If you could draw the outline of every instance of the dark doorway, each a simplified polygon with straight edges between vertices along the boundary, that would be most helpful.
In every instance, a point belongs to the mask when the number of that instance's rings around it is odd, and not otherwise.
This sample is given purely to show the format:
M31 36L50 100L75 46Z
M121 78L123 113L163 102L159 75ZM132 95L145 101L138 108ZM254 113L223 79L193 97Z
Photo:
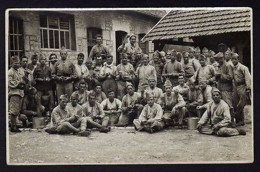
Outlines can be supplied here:
M116 31L115 34L116 32L115 36L116 34L116 65L120 63L120 52L119 54L117 50L120 45L122 45L123 40L124 38L127 34L127 32L123 31Z

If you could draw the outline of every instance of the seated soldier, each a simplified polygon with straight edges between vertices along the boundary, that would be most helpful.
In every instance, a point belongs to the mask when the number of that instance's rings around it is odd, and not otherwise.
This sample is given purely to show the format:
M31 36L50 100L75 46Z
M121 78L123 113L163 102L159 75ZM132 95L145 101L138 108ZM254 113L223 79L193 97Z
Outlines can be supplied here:
M225 101L221 99L221 95L220 91L216 88L212 88L212 95L213 101L210 102L207 108L202 117L198 123L197 128L200 133L205 134L210 134L219 136L224 137L240 135L246 135L245 129L241 129L231 128L231 118L229 106Z
M73 93L79 94L78 95L78 104L81 105L82 105L87 102L89 91L87 91L88 85L84 80L81 80L78 85L78 90Z
M96 84L95 90L94 88L94 92L96 93L96 100L99 104L100 103L107 98L106 94L102 91L102 86L98 81Z
M99 132L105 132L106 134L109 130L110 132L110 127L108 127L109 119L109 117L105 115L101 106L96 100L96 94L93 90L89 93L88 100L85 104L82 105L83 111L83 115L87 117L87 127L90 128L97 128L101 131Z
M163 92L161 88L156 87L156 82L155 78L151 77L147 79L149 80L148 81L149 87L145 89L144 94L144 98L146 98L146 94L153 94L154 98L156 103L158 103L158 102L160 98L163 94Z
M178 81L179 85L178 85L174 87L173 87L172 91L178 90L178 91L182 96L185 101L187 100L189 87L185 82L185 80L184 76L180 75L178 78Z
M73 126L72 123L75 117L74 118L73 114L70 114L70 111L67 105L68 99L66 95L61 95L60 98L59 105L53 109L51 116L52 116L53 127L49 128L48 127L45 131L50 134L57 134L55 133L62 134L69 134L71 133L76 134L80 136L89 136L89 131L85 131L85 127L81 129L79 129Z
M212 87L209 85L207 85L207 81L204 79L202 79L199 83L199 87L201 91L202 95L203 101L201 106L197 106L197 109L202 111L199 113L204 114L202 113L206 110L204 109L207 109L208 104L212 101L212 93L211 95Z
M203 102L203 97L201 92L198 86L195 86L195 84L191 82L188 82L189 87L187 100L186 102L186 106L187 112L189 117L192 117L196 116L201 117L200 109L199 111L197 108L197 106L201 106Z
M28 90L28 95L25 96L23 100L22 106L21 113L19 117L19 120L21 120L23 124L23 127L31 127L32 125L33 116L34 117L42 116L43 111L44 113L45 108L46 107L42 106L39 100L39 99L36 88L32 87L31 86Z
M132 124L133 120L139 117L140 114L142 109L143 109L143 106L139 101L141 97L141 94L137 92L134 92L134 87L132 83L128 82L126 84L127 90L127 94L123 97L122 102L122 112L119 118L119 123L118 121L117 126L126 126L130 124Z
M121 109L122 103L119 99L115 98L115 91L111 89L109 89L108 92L108 98L102 101L101 106L105 114L105 116L108 116L109 118L109 124L113 126L118 122L119 116L121 112Z
M150 133L154 133L154 132L162 130L164 126L164 122L162 120L163 111L160 105L156 103L155 104L155 100L152 94L150 94L147 96L147 100L148 104L144 106L144 107L138 119L134 119L133 124L134 122L135 129L138 131L146 131Z
M177 125L179 129L183 128L183 120L185 113L185 106L186 104L181 95L181 94L178 93L178 90L175 90L175 92L172 91L172 83L167 79L164 85L165 87L165 92L161 98L160 103L164 111L164 113L162 118L165 123L166 127L171 125L172 123L172 122L176 121L176 117L178 122L178 124Z
M82 106L78 104L79 99L79 95L78 94L74 92L71 96L71 102L67 104L67 108L69 116L67 121L71 123L74 127L79 128L80 128L80 131L86 133L84 134L89 134L87 133L89 132L85 132L86 131L87 125L87 118L83 116L83 110ZM89 133L90 134L90 131Z

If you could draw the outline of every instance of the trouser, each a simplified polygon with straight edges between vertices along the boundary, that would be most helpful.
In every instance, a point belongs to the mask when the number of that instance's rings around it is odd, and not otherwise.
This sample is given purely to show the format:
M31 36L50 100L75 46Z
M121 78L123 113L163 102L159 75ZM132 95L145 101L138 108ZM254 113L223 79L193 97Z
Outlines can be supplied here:
M234 121L234 117L235 119L234 115L233 100L233 92L229 91L221 91L222 97L223 100L228 104L230 108L230 112L232 121Z
M44 106L40 106L40 112L38 113L41 113L34 116L30 114L20 114L19 116L19 120L22 121L24 128L26 125L26 121L31 122L32 122L33 118L33 117L42 116L43 111L44 113L45 107Z
M226 137L235 136L239 135L239 133L237 129L235 128L223 127L216 131L212 131L212 130L210 126L203 126L200 132L202 134L212 135L216 135L222 137Z
M107 116L104 117L108 117L109 120L107 120L106 119L105 124L103 120L102 122L102 126L104 124L104 126L108 126L109 125L113 126L117 124L119 119L119 115L121 114L118 113L113 113L115 114L110 114Z
M64 122L58 126L57 129L58 134L64 134L77 133L81 130L79 129L78 129L71 124L72 123L66 122Z
M82 117L78 119L76 120L78 121L71 123L73 127L74 126L76 128L80 128L80 131L86 131L87 125L87 123L88 117Z
M51 90L46 91L49 96L49 102L47 103L42 103L42 96L45 95L45 91L40 91L38 90L39 101L42 106L42 104L46 104L49 106L44 108L51 110L49 111L52 111L54 107L54 98L53 91Z
M144 91L145 90L149 88L148 81L145 81L139 80L138 88L138 92Z
M66 94L68 97L69 99L73 91L73 83L71 82L67 82L69 83L57 83L56 86L57 95L58 99L58 103L60 103L60 100L59 99L61 95Z
M236 86L236 90L238 97L239 101L238 99L238 103L236 107L236 123L240 122L244 122L244 115L243 110L245 106L247 103L247 99L246 86L244 85L239 85L241 86Z
M173 118L177 118L178 124L181 125L183 124L183 120L185 113L185 107L179 108L177 109L174 107L171 112L167 112L163 114L163 119L165 122L167 126L168 124L169 123L167 122L172 121Z
M121 81L117 81L117 98L120 100L122 100L123 97L126 93L126 82Z
M20 113L22 105L22 100L23 98L21 96L17 95L13 95L9 97L9 107L8 111L10 115L10 118L11 128L15 129L17 128L16 121L17 116L21 114Z
M117 95L116 89L117 91L117 85L114 79L107 79L103 82L102 87L102 88L105 94L108 95L108 89L110 89L114 90Z
M104 117L100 120L101 119L93 119L89 117L87 117L87 124L90 124L88 125L87 126L87 127L92 128L98 128L107 127L109 124L109 118L110 117L106 116Z
M146 125L141 124L141 120L137 119L134 119L133 123L136 129L136 130L141 131L146 129L144 128L152 128L156 131L159 131L163 129L164 127L164 122L161 120L156 120L153 122L149 124L144 124Z
M141 104L139 107L130 112L128 111L126 112L122 112L119 118L117 125L120 125L125 126L130 124L133 123L133 120L139 118L139 116L143 108L143 107Z

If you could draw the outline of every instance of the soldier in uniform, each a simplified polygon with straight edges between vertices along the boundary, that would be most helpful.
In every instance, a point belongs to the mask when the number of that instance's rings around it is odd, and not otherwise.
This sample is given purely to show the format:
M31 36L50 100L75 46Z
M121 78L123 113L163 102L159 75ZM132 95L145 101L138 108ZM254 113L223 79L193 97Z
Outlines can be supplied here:
M163 108L164 112L163 114L163 118L162 118L165 123L165 126L169 126L169 125L173 124L173 121L178 121L176 122L175 122L180 129L183 128L183 120L185 113L185 106L186 104L182 96L177 92L179 91L172 91L172 85L170 81L168 80L167 79L164 85L165 87L165 92L161 98L161 99L160 103Z
M64 94L65 94L70 97L73 91L73 82L76 78L76 74L75 65L67 59L68 53L65 49L64 47L63 47L60 52L61 58L61 60L60 60L56 63L52 72L52 76L55 81L56 81L56 85L57 97L59 97Z
M118 47L117 51L120 53L126 53L130 54L130 58L132 55L133 54L137 54L137 52L141 52L142 54L142 50L141 49L136 42L137 37L135 36L137 35L133 35L129 36L126 36L124 40L123 39L123 43L122 45ZM130 41L130 43L128 43L128 42L128 37Z
M241 129L231 128L231 118L230 113L229 106L225 101L221 99L221 95L220 91L216 88L212 88L212 93L213 101L210 102L209 105L198 123L197 128L200 133L205 134L209 134L216 135L222 137L234 136L241 135L246 135L246 134L245 130ZM207 126L208 122L209 120L209 126Z
M184 61L183 62L183 66L184 74L186 81L193 76L196 70L196 68L193 60L192 62L189 58L189 53L187 52L183 52L183 57Z
M135 129L138 131L145 131L151 133L162 130L164 127L164 123L162 119L163 112L162 108L159 104L155 103L155 100L152 94L151 94L147 96L147 105L145 105L138 119L134 119L133 124L134 122Z
M36 82L36 86L35 86L38 92L38 93L40 104L45 105L46 110L48 110L51 112L54 107L54 97L52 89L51 80L52 76L52 72L50 67L46 65L46 61L47 61L45 56L41 54L39 59L40 63L35 69L33 73L34 78ZM43 103L42 101L43 99ZM47 99L44 99L45 98Z
M149 87L148 82L148 78L152 78L151 77L155 79L156 80L157 78L155 67L149 64L148 55L144 54L143 53L142 61L142 65L137 68L136 71L136 75L139 83L138 86L138 92L142 92L140 91L144 90Z
M163 89L162 73L164 65L163 61L161 61L163 60L159 58L160 54L159 56L159 52L158 50L154 52L153 56L153 60L150 61L149 64L155 67L157 79L157 87Z
M147 94L152 94L154 97L155 102L158 103L160 98L162 97L163 93L162 89L157 87L156 86L156 81L153 77L149 77L151 78L148 78L148 82L149 86L146 90L145 88L144 95L144 97L145 99Z
M31 59L31 63L28 64L28 69L30 69L33 73L34 71L34 70L38 65L39 64L38 61L38 56L39 55L35 54L33 55L32 55Z
M233 71L234 75L234 83L239 100L236 109L236 125L244 125L244 117L243 110L245 106L249 100L248 100L251 95L251 76L249 71L247 67L243 65L239 62L239 55L236 53L232 53L231 57L233 65L234 65Z
M184 72L182 64L180 62L176 61L176 56L172 50L171 55L171 61L165 64L163 71L162 77L163 76L167 78L171 81L172 85L174 86L178 85L178 76L182 74L184 74Z
M137 92L134 91L134 87L132 83L128 82L126 83L127 93L123 98L122 101L122 108L121 106L122 112L119 118L119 123L118 121L117 126L126 126L132 123L134 119L138 118L142 110L143 106L139 101L141 97L141 94Z
M122 103L119 99L115 98L115 91L111 89L109 89L108 92L108 98L102 101L101 106L105 114L105 116L108 116L109 118L109 124L113 126L118 123L119 115L120 117Z
M19 70L20 64L20 60L18 56L15 56L11 57L11 63L12 67L8 70L8 98L9 102L8 113L10 116L11 130L9 131L14 132L21 132L17 127L16 119L20 114L22 103L22 102L24 95L24 91L25 87L26 79L24 72L21 70Z
M199 60L198 59L200 55L200 51L199 47L196 48L196 52L194 49L195 48L189 47L188 49L190 61L194 64L195 68L195 72L196 71L199 69L200 65Z
M87 102L89 93L91 92L89 91L88 90L88 84L83 80L81 80L78 85L78 90L77 90L74 92L73 93L78 95L78 104L81 105L82 105Z
M83 65L84 59L84 55L83 53L79 53L77 59L77 63L75 64L75 68L77 75L77 77L74 83L74 88L77 89L78 87L79 82L82 80L86 80L88 78L89 74L89 73L88 69L84 63Z
M234 109L232 104L233 92L233 82L232 84L233 78L233 71L232 66L228 65L224 58L224 57L223 53L219 52L214 56L219 65L219 69L216 73L216 78L218 89L220 90L222 97L223 100L229 105L231 117L232 122L234 122Z
M106 57L109 53L109 51L107 47L103 45L103 39L102 35L98 34L97 36L96 34L96 45L93 46L90 52L89 57L88 59L94 61L94 62L96 61L95 57L101 56L102 58L102 62L104 61Z
M116 74L117 90L117 98L120 100L122 100L123 97L126 93L126 89L125 91L126 86L126 82L133 82L133 81L135 78L134 69L133 65L129 63L127 59L128 59L129 54L123 53L122 56L121 62L118 66L117 64Z

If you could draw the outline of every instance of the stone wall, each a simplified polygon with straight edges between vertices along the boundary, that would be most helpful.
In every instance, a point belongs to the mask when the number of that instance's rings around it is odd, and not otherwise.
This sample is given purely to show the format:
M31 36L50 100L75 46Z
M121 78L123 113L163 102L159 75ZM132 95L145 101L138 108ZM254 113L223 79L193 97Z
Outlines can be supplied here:
M107 46L115 59L116 56L116 31L124 31L128 33L137 35L142 33L146 33L155 25L158 20L154 18L148 17L138 13L121 11L59 11L59 13L63 13L70 14L74 15L75 25L76 49L69 52L69 59L75 61L78 53L83 53L87 57L88 55L87 28L92 27L101 28L103 36L103 44ZM40 30L39 15L39 11L11 11L10 16L16 17L22 19L24 22L24 45L25 55L29 57L35 53L42 53L47 57L52 53L59 54L59 50L47 50L41 49ZM152 47L150 41L148 47Z

